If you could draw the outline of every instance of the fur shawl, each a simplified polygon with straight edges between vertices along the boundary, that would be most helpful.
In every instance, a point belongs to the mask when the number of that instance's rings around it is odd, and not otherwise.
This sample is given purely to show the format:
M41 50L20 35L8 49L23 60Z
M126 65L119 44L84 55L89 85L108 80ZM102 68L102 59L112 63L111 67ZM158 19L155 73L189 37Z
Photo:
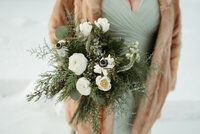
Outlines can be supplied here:
M133 122L134 125L131 130L130 134L147 134L155 122L160 116L161 111L164 103L169 92L175 88L177 76L177 70L179 61L181 46L181 39L180 41L181 33L181 19L180 13L179 0L159 0L160 13L161 17L159 29L157 38L153 53L151 64L155 63L160 65L160 69L164 71L164 76L159 73L152 73L147 82L147 91L149 99L142 101L138 109L137 114ZM50 40L53 46L54 46L53 42L55 38L55 29L59 26L65 24L65 8L74 13L76 18L80 18L81 19L85 18L92 22L97 19L101 16L101 6L102 0L56 0L49 22L48 27ZM101 113L103 117L102 122L102 126L100 130L99 134L112 134L113 122L113 114L109 116L105 116L105 111L104 108ZM65 107L66 119L68 122L71 118L77 107L78 103L69 98L67 98L65 102ZM73 123L71 126L80 134L92 134L91 124L87 123L81 123L76 127Z

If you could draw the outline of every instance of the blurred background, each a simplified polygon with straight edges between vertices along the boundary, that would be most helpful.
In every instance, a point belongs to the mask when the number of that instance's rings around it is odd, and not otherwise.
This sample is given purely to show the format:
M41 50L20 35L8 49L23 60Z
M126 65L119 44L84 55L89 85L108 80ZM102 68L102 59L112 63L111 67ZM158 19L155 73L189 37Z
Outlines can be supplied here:
M55 0L0 0L0 134L53 134L57 133L62 134L70 134L70 129L68 125L65 121L63 105L62 104L54 105L54 102L46 102L40 101L37 103L27 103L25 97L28 92L33 89L33 85L39 74L49 69L46 62L38 60L27 52L28 49L35 47L42 43L45 38L48 41L47 25ZM180 4L182 12L182 48L179 66L177 83L175 91L170 93L164 106L161 117L155 124L152 129L152 134L200 134L200 83L199 78L200 74L198 70L200 67L200 63L198 59L200 56L200 45L198 45L200 41L199 35L200 27L200 21L199 17L200 9L200 0L180 0Z

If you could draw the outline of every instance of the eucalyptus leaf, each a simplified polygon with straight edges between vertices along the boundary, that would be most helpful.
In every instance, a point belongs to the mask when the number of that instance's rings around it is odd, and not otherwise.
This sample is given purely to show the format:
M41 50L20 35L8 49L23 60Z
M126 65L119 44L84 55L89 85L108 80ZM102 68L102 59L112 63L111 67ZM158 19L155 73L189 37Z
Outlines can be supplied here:
M80 96L80 94L77 90L71 94L70 97L74 100L76 101L79 100Z
M61 26L57 28L55 32L55 36L60 40L65 39L66 38L68 34L68 30L67 26Z

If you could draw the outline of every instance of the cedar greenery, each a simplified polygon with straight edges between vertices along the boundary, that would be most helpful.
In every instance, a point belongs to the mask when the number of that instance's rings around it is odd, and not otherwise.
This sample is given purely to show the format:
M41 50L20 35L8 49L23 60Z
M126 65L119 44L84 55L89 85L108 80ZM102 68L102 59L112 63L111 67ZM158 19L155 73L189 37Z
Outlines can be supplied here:
M66 20L66 26L61 26L56 29L56 37L60 40L66 40L66 42L63 46L67 48L67 55L62 57L57 52L57 48L50 48L48 43L45 40L43 46L39 46L38 48L30 50L31 54L35 54L37 58L41 59L48 58L49 64L54 68L52 71L48 71L40 75L40 79L36 83L35 87L34 92L27 95L27 100L29 101L33 100L38 101L44 95L47 99L51 99L58 94L57 102L64 101L68 96L79 102L78 108L75 113L70 122L71 123L75 121L77 125L80 122L91 122L94 133L98 133L98 131L101 126L101 119L102 117L101 112L102 108L107 109L109 115L111 111L112 112L118 112L119 114L126 111L123 106L127 104L127 99L126 94L131 92L134 97L135 106L137 107L141 99L145 94L146 88L145 84L149 73L152 69L150 65L151 56L143 53L139 53L141 58L139 62L135 62L133 66L129 70L117 73L117 70L128 63L129 61L123 53L123 51L129 49L124 43L123 39L114 40L109 34L108 32L104 33L99 28L94 25L96 24L91 24L93 27L91 34L87 38L79 35L77 35L77 27L76 27L78 23L74 21L72 14L66 11L67 15ZM98 75L93 72L94 66L101 58L111 54L115 61L115 67L111 69L108 69L108 76L111 80L112 88L108 91L103 91L99 90L95 82L95 80ZM86 71L80 76L77 76L75 73L68 69L69 61L69 57L74 53L81 53L85 55L89 62ZM92 90L89 96L84 96L79 93L76 89L76 82L81 76L86 78L91 82L90 86ZM61 62L61 65L57 66L57 62ZM102 55L96 55L99 51ZM55 41L56 44L59 41Z

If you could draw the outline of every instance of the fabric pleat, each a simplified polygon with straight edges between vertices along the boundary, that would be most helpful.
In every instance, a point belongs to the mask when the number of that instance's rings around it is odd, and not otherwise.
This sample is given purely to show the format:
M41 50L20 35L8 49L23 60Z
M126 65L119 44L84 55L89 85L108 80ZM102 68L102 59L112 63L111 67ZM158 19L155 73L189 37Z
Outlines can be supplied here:
M154 47L157 31L159 26L160 18L159 9L159 5L157 0L141 0L141 1L137 10L136 13L131 10L128 3L124 0L103 0L102 5L102 17L106 17L110 23L111 24L109 33L114 37L112 38L120 38L120 37L124 38L127 45L131 45L134 41L138 41L140 43L139 48L141 51L151 53L153 47Z

